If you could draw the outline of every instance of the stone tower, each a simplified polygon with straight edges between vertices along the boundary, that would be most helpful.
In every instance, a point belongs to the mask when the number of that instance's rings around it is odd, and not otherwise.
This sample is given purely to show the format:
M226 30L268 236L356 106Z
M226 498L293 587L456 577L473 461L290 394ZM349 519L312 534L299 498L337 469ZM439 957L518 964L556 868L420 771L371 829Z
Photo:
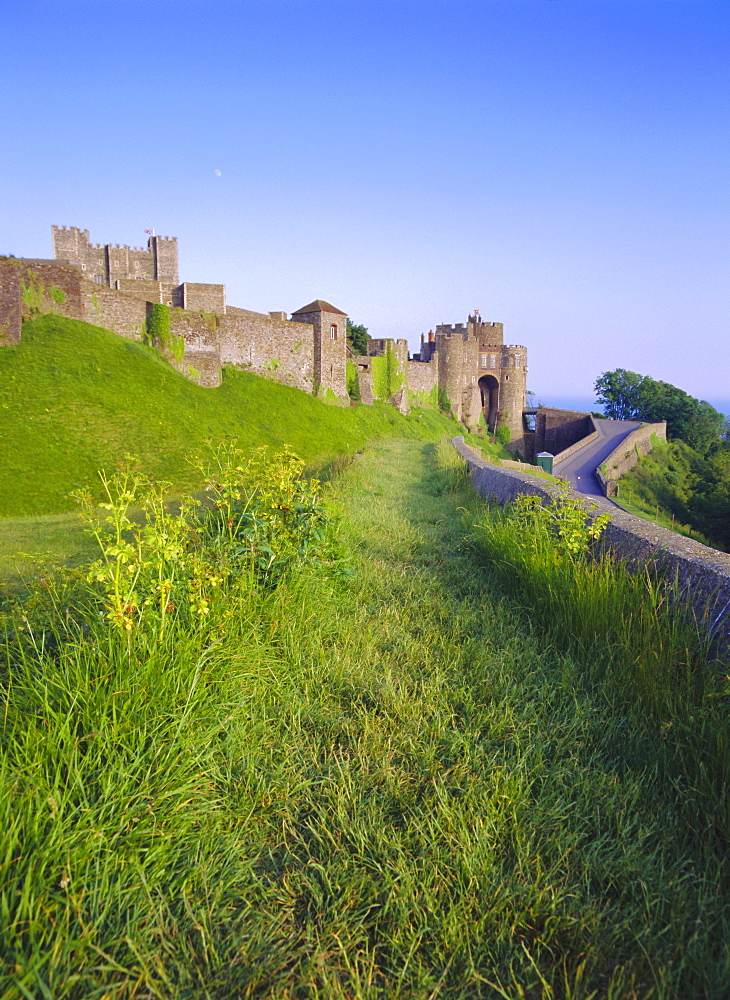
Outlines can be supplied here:
M148 240L147 249L116 244L90 244L88 230L80 230L75 227L52 227L54 259L67 261L78 264L87 279L115 288L118 280L137 280L156 281L172 286L179 285L177 238L151 236Z
M346 372L346 354L347 314L323 300L316 300L292 314L292 322L311 324L314 328L314 375L315 387L325 393L330 390L343 402L348 400Z
M469 316L466 324L436 326L435 336L429 335L429 341L423 339L421 359L430 361L435 353L438 366L438 386L445 390L455 416L469 426L476 425L483 411L488 428L493 431L500 426L509 426L512 449L524 453L523 411L526 397L527 351L522 345L504 345L503 324L484 322L477 312Z

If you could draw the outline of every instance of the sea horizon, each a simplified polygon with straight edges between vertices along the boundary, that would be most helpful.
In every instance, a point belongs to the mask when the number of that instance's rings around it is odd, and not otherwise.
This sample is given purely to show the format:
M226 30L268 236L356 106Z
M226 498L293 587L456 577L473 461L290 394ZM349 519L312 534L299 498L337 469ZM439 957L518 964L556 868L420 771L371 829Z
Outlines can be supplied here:
M562 409L574 410L584 412L601 412L603 408L599 405L594 396L586 395L571 395L547 394L535 393L535 406L540 405ZM704 400L730 420L730 399L708 398Z

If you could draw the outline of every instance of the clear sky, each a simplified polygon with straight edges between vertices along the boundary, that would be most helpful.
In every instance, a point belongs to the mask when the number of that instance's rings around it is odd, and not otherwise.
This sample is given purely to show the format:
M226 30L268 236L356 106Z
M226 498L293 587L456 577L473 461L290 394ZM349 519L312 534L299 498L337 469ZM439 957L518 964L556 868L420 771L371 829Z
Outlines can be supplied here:
M589 395L599 373L620 366L672 382L700 398L730 399L729 193L730 131L730 2L724 0L1 0L0 61L0 253L50 258L51 224L87 227L94 242L145 243L144 229L180 237L181 279L226 283L229 303L253 309L293 311L315 298L328 299L377 336L407 337L416 350L421 334L440 322L460 322L477 306L485 319L505 322L505 340L529 347L529 386L540 395Z

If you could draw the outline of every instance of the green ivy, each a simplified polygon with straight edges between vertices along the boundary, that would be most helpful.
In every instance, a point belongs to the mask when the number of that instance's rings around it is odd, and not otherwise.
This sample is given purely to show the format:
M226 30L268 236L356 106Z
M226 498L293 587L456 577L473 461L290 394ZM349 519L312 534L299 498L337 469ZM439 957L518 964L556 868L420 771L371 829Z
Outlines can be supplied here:
M147 317L145 334L143 338L146 343L157 348L163 354L169 352L177 362L181 362L184 356L185 346L184 337L173 335L171 331L169 307L163 303L153 303Z
M153 303L151 307L150 311L147 317L146 328L146 339L147 343L163 348L169 345L171 334L169 309L167 305L162 303Z
M346 375L347 391L350 399L356 401L361 399L361 395L359 385L358 371L356 365L348 359L346 363Z
M404 380L403 373L399 366L397 356L389 343L384 355L371 358L373 387L376 400L386 401L402 388Z
M65 302L67 297L65 292L61 289L56 286L51 286L49 290L49 295L52 300L59 305L63 305Z
M177 362L182 362L185 351L185 341L183 336L171 335L169 346L170 352Z
M42 278L28 271L28 281L21 281L21 289L23 301L26 307L31 315L36 315L46 311L45 306L46 299L45 292L45 288Z

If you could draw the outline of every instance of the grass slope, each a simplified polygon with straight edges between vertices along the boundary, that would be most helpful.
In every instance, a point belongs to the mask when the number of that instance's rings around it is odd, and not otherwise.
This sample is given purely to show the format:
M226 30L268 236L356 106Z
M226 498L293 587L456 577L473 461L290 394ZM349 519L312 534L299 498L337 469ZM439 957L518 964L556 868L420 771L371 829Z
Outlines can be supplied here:
M223 440L236 436L244 447L288 445L309 464L320 465L341 454L352 454L370 439L391 434L435 439L455 429L455 424L434 411L420 411L406 419L389 406L346 408L330 406L300 391L240 371L226 370L220 389L201 388L178 374L150 348L85 323L51 315L25 323L20 345L0 349L0 517L59 513L74 508L68 492L81 486L97 484L97 469L114 469L128 452L139 457L144 472L172 482L175 490L196 488L196 475L184 459L192 451L202 448L206 439Z
M580 662L557 650L504 595L473 547L465 546L459 510L479 516L473 495L456 476L434 467L432 447L387 440L367 452L336 484L357 576L349 585L315 575L296 576L275 592L242 594L216 610L203 632L179 634L146 655L127 655L111 639L71 643L62 654L13 661L3 714L4 763L0 818L5 862L0 890L0 995L79 1000L263 998L329 1000L540 998L544 1000L724 1000L730 978L730 936L725 851L707 823L706 804L672 757L682 727L657 726L649 714L608 697Z
M683 441L674 440L666 442L657 441L649 454L640 457L636 465L621 477L617 502L630 513L726 551L730 550L730 532L727 526L728 500L728 472L720 465L722 453L713 461L702 456ZM719 500L721 492L725 500L724 506L718 503L716 512L711 509L713 496Z

